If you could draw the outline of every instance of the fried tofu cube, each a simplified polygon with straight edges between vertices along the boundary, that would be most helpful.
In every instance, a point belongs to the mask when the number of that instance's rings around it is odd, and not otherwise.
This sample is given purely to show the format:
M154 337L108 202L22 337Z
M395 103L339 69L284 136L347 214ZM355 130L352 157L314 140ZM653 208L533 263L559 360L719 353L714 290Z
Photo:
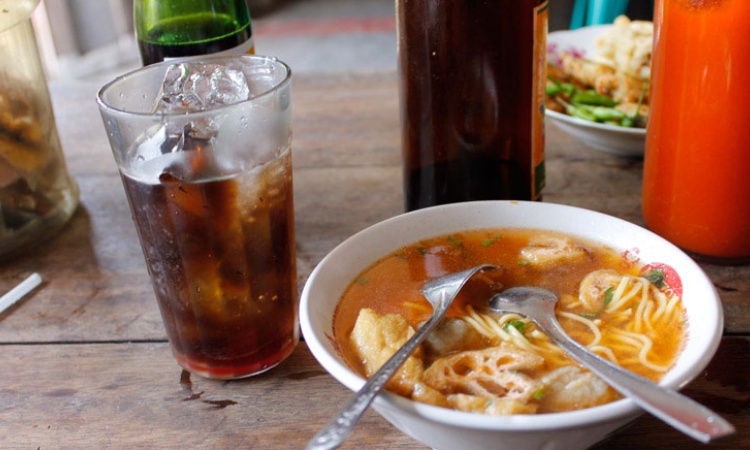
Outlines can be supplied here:
M361 310L359 314L350 337L352 346L360 361L367 377L372 377L377 371L415 332L414 330L404 318L396 314L381 315L371 309L366 308ZM420 381L424 370L423 364L417 353L410 356L385 387L398 395L410 396L416 383Z

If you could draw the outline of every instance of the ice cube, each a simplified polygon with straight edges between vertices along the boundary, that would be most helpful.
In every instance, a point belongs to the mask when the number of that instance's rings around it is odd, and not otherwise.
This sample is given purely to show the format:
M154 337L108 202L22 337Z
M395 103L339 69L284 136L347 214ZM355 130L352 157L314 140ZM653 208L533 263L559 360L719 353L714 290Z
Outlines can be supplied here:
M154 125L143 132L128 150L126 154L126 161L133 162L147 161L155 158L164 153L171 152L168 150L163 150L167 137L166 128L164 125Z
M167 153L172 153L200 149L210 146L211 142L211 136L207 136L204 140L196 136L192 129L192 123L188 123L187 125L171 123L171 125L165 125L163 124L155 125L146 130L136 141L129 151L127 157L128 161L148 161Z
M170 115L164 119L167 124L165 145L162 149L162 153L187 150L210 145L218 134L224 116L207 116L193 117L189 115L175 118L175 114L196 113L240 102L249 99L249 88L243 72L226 66L196 62L171 64L165 73L160 94L154 106L154 112Z
M241 71L229 68L221 65L193 62L187 63L173 64L168 68L164 78L161 95L158 99L155 108L155 112L170 113L199 112L222 106L234 104L249 99L249 88L244 75Z

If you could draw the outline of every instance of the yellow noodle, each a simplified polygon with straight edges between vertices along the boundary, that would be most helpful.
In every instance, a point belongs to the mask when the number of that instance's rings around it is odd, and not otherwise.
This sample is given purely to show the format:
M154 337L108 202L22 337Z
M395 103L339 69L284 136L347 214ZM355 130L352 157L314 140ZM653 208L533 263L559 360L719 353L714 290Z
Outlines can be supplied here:
M638 367L642 366L640 359L636 356L630 357L620 360L619 364L623 367L627 369L631 369L631 367L634 371L636 367Z
M510 327L511 330L509 334L511 337L511 342L516 346L524 350L529 351L534 353L538 353L540 349L532 344L514 327Z
M633 340L640 343L640 350L638 356L639 362L644 366L652 370L659 372L666 372L670 366L662 366L651 363L648 359L648 356L653 346L653 341L643 334L631 333L625 331L619 330L618 335L624 339Z
M466 321L481 333L487 337L497 341L498 339L502 342L508 342L512 341L511 336L492 318L486 315L477 313L469 304L466 308L470 316L464 318ZM466 320L470 318L472 320Z
M546 334L537 329L533 329L529 335L529 337L534 339L536 340L543 341L548 338Z
M483 319L484 323L486 323L491 331L504 342L511 342L513 339L511 334L503 328L499 322L492 317L485 315L481 315Z
M657 323L662 316L667 312L667 304L666 295L654 288L652 288L651 291L655 300L657 304L656 310L652 314L650 319L652 323Z
M663 323L668 322L673 313L674 309L674 305L671 304L672 300L672 296L669 296L661 292L658 292L659 296L659 309L655 315L652 320L655 325Z
M512 321L521 321L527 323L531 323L528 319L521 315L514 313L505 313L496 321L502 325Z
M675 318L676 306L679 300L678 298L676 301L675 296L666 296L665 294L663 301L663 312L654 321L655 325L663 326L672 322Z
M647 341L639 354L639 359L642 365L655 371L660 372L666 372L670 366L661 366L653 363L649 361L648 356L653 346L653 342L648 338L644 336L647 340Z
M634 312L630 309L627 310L622 311L618 312L615 312L610 318L613 322L617 323L621 323L629 321L632 317Z
M643 310L643 323L647 330L637 330L640 332L644 332L646 331L654 333L654 328L651 319L653 313L654 307L654 303L648 300L643 302L644 305Z
M564 307L568 309L575 309L583 307L582 301L578 298L568 294L566 294L561 296L559 303Z
M680 297L676 295L672 295L670 298L668 305L668 310L669 310L671 314L679 313L680 311L678 307L677 309L677 306L680 302Z
M537 353L543 352L543 349L533 343L522 333L515 326L508 326L506 330L506 324L507 324L513 321L521 321L524 325L525 329L532 329L532 322L521 315L515 314L506 314L496 321L498 332L502 332L510 336L511 340L516 346L525 350ZM493 321L489 316L488 320Z
M626 344L632 348L641 349L643 344L642 341L633 337L634 333L628 332L621 330L612 330L612 332L607 336L611 339L616 343Z
M467 310L469 314L461 318L465 321L481 334L489 338L495 338L496 336L494 332L484 323L483 318L476 314L472 308L468 307Z
M632 353L635 351L640 351L641 347L641 343L637 341L630 340L617 336L610 336L607 346L617 353Z
M578 322L583 324L590 330L593 335L593 340L585 346L595 346L599 344L601 340L602 336L600 331L598 327L590 320L575 314L569 313L564 311L560 311L559 315Z
M614 363L618 364L618 360L612 349L606 346L601 346L597 346L589 347L589 350L598 354Z
M653 322L651 318L654 312L658 307L658 303L654 298L651 290L652 286L648 282L644 280L643 300L642 317L642 329L638 332L645 334L654 332Z
M634 321L632 325L631 330L637 332L642 332L643 328L643 318L644 320L643 312L648 302L648 289L644 289L642 293L641 299L636 309Z
M499 339L504 342L509 342L520 348L537 354L548 353L549 349L534 344L516 328L511 326L505 329L504 325L512 321L519 320L523 322L527 328L531 328L532 322L522 316L515 314L504 314L500 319L496 320L489 315L479 314L469 305L466 309L468 314L462 318L483 335L492 339Z
M625 305L627 299L623 297L624 291L629 281L629 277L623 276L617 286L613 293L612 300L607 307L606 310L608 312L616 311L621 307Z
M584 325L585 330L570 333L578 342L587 342L586 347L590 350L611 361L627 367L641 366L652 371L663 372L668 371L668 366L662 366L652 363L649 358L653 347L653 342L644 332L654 333L657 327L674 320L675 311L679 311L679 297L665 295L644 278L640 277L622 276L615 286L611 302L605 309L610 316L608 320L626 325L624 331L610 325L605 331L600 328L602 319L591 320L563 309L581 308L585 304L574 296L565 296L561 298L561 309L558 313L559 317L574 321ZM570 360L564 352L527 319L516 314L506 314L497 319L491 316L479 313L467 305L467 314L463 319L482 334L488 337L510 343L522 349L536 353L558 364L570 364ZM515 327L506 325L513 321L522 321L527 331L523 334ZM624 358L618 361L616 354L621 353L636 353L637 357Z
M627 286L632 286L629 291L623 294L621 301L623 307L627 305L639 292L641 292L642 287L637 281L630 277L623 277L627 282Z
M665 326L668 324L676 322L676 325L679 325L681 314L681 310L677 307L680 302L680 297L673 295L668 297L665 308L665 312L660 319L657 324L661 327Z

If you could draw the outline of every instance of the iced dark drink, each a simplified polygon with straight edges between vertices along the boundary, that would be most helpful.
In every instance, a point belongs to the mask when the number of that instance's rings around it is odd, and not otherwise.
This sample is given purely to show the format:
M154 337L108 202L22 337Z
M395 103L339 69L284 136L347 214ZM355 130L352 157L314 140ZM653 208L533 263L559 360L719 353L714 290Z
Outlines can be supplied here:
M196 374L215 379L233 379L260 373L276 365L291 353L299 340L297 280L293 206L290 117L288 81L282 93L268 92L268 85L253 86L253 72L247 72L247 98L226 106L209 106L187 114L171 114L173 107L183 108L183 94L172 97L160 109L165 113L152 124L142 126L140 136L135 132L129 146L116 157L164 323L175 357L183 367ZM219 86L233 81L224 78L224 67L213 64L206 73L210 79L196 78L193 84ZM182 80L180 89L193 86L182 82L194 76L203 77L194 70L182 70L177 74L167 73L166 79ZM253 99L256 91L265 92L264 98ZM103 111L106 126L113 128L113 124ZM268 59L256 57L244 57L251 61ZM215 96L216 88L206 91ZM113 146L123 144L121 137Z
M171 154L153 161L166 167L149 178L135 179L126 174L122 176L165 325L176 357L181 365L196 373L213 378L233 378L266 370L289 355L297 343L297 291L290 150L286 149L278 158L260 167L235 174L226 174L216 167L203 167L202 171L182 181L169 171L175 165L202 166L200 154L190 155L186 152ZM185 161L173 162L175 156L187 157Z

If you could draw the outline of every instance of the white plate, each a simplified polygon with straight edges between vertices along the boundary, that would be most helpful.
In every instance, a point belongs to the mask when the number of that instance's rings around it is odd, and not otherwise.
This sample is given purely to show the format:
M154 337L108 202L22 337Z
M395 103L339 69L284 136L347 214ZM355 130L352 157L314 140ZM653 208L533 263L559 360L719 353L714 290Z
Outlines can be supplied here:
M556 126L576 137L592 148L614 154L633 157L642 157L644 153L646 130L641 128L627 128L590 122L553 111L547 110L546 114ZM595 39L609 29L612 25L600 25L580 28L575 30L550 32L548 36L548 57L550 62L554 62L555 55L565 52L573 52L589 58L593 57L595 53L593 43Z

